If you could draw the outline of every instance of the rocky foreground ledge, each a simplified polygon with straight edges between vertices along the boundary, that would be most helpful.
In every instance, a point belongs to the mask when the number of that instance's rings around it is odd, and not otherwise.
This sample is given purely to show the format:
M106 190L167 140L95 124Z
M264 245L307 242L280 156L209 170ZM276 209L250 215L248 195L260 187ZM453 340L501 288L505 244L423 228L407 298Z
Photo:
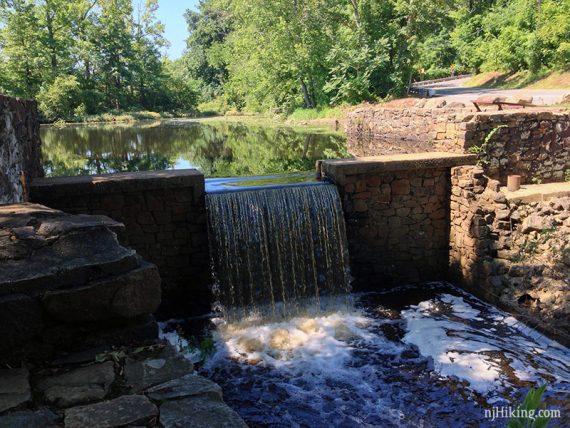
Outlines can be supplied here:
M241 418L224 403L219 386L195 374L193 364L172 348L158 340L158 327L153 315L161 300L161 280L156 266L145 262L134 251L120 245L116 235L123 232L123 224L103 216L71 215L36 204L0 205L0 428L103 428L136 426L153 427L246 427Z
M71 215L39 205L32 204L0 205L0 338L0 364L13 361L45 359L58 352L102 345L124 345L157 338L157 326L152 314L161 303L161 280L156 266L145 262L134 251L120 245L116 236L123 228L122 224L103 216Z
M162 344L128 350L124 349L104 352L93 350L72 354L41 367L0 370L0 428L44 428L61 427L72 428L153 427L176 428L190 427L197 428L239 428L247 426L240 417L223 402L221 388L216 384L193 373L193 364L169 346Z

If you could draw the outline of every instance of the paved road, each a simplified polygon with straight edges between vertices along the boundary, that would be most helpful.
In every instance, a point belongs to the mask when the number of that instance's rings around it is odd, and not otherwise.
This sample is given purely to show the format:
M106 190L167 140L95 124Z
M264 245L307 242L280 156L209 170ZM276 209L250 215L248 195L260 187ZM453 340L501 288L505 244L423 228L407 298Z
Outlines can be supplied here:
M434 89L437 96L445 97L448 103L454 101L468 103L472 100L482 95L511 96L529 95L533 97L533 104L540 105L548 105L557 104L561 102L564 95L570 93L569 89L509 89L471 88L462 86L470 79L463 79L426 86L426 88Z

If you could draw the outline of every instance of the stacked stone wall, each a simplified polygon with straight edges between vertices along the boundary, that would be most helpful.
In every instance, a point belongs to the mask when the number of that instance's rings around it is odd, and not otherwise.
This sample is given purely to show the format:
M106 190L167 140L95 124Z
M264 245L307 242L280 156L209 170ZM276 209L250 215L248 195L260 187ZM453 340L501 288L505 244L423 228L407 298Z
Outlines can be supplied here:
M14 203L26 200L27 194L27 187L34 178L43 176L41 157L41 143L39 135L39 124L36 102L8 97L0 95L0 204Z
M334 181L338 185L342 200L346 223L349 246L351 272L355 280L353 284L355 289L376 289L409 282L443 279L447 272L448 255L450 180L450 166L471 161L467 156L452 158L435 154L430 158L407 155L375 161L322 161L320 168L323 176Z
M211 276L210 270L204 195L204 176L196 170L116 174L86 177L47 178L36 181L32 187L32 200L70 213L106 215L124 224L126 230L120 237L123 244L133 248L145 259L157 265L163 281L163 304L160 311L173 314L180 309L194 314L208 312L211 301L209 287Z
M482 160L486 175L505 183L508 175L521 175L523 183L564 181L564 172L570 170L570 112L561 110L541 111L529 109L521 109L506 111L474 112L468 109L434 108L436 109L366 107L354 111L348 115L347 131L349 138L349 151L358 156L374 156L395 153L413 153L427 151L466 153L473 147L483 147L486 139L494 128L501 128L493 134L483 151Z
M450 279L487 300L515 312L525 320L540 327L564 343L570 343L570 285L567 280L570 276L570 197L556 197L542 202L528 202L507 197L501 190L499 181L488 178L482 169L475 167L460 167L452 170L450 245Z

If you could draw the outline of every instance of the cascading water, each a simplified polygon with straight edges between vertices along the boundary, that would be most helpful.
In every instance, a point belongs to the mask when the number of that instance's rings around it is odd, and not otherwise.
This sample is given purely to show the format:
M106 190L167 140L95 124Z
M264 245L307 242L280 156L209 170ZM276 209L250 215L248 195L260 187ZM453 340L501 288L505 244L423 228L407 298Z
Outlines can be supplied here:
M349 288L346 239L339 197L334 186L323 184L208 194L207 201L213 262L216 275L216 292L224 317L214 320L217 327L212 333L216 351L208 357L183 337L185 324L174 321L162 325L162 335L201 367L201 372L223 386L225 400L253 427L425 427L458 426L496 427L507 423L487 418L485 411L519 405L529 388L546 384L545 408L560 412L567 400L570 383L570 361L567 349L523 325L507 314L448 284L432 283L401 287L381 292L354 295L354 305L347 305ZM551 426L567 426L561 418L563 410Z
M349 290L348 251L343 214L338 191L334 185L316 185L261 189L210 194L206 196L215 281L214 291L226 321L235 321L251 317L264 319L294 316L307 309L307 301L318 312L324 305L339 296L346 301Z

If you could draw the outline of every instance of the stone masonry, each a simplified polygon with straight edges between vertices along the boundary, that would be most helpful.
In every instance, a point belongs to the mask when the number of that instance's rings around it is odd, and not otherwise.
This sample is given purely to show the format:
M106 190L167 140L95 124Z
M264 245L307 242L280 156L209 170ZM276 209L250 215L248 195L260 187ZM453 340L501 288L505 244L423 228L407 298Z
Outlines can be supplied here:
M36 103L32 101L7 97L0 95L0 204L23 202L26 198L29 184L34 178L44 176L41 162L41 143L39 135L39 123Z
M84 177L47 178L38 180L32 185L31 200L71 213L105 215L125 225L125 231L120 237L122 243L135 249L142 257L158 266L163 282L163 304L160 309L172 316L177 310L195 313L208 313L211 301L209 287L211 277L210 270L204 195L204 176L197 170L168 171L115 174Z
M570 196L556 196L546 200L542 196L536 200L510 197L502 191L499 181L488 178L482 169L475 167L460 167L452 169L450 251L450 276L452 280L492 303L502 306L515 313L528 323L537 326L566 345L570 343ZM566 191L570 195L570 184Z
M322 161L320 168L322 176L335 182L339 187L346 221L352 274L355 278L353 285L356 290L384 287L403 282L443 279L447 270L448 258L448 229L450 186L450 167L473 162L473 156L453 155L442 153L389 156L356 160Z
M486 173L505 184L508 175L521 175L523 183L562 181L566 170L570 170L570 112L562 110L549 110L521 109L505 111L474 112L470 109L447 106L440 108L385 108L377 106L369 106L352 111L348 117L349 151L358 156L375 156L384 154L432 151L459 153L467 153L474 147L482 147L493 129L499 128L490 139L482 154Z

